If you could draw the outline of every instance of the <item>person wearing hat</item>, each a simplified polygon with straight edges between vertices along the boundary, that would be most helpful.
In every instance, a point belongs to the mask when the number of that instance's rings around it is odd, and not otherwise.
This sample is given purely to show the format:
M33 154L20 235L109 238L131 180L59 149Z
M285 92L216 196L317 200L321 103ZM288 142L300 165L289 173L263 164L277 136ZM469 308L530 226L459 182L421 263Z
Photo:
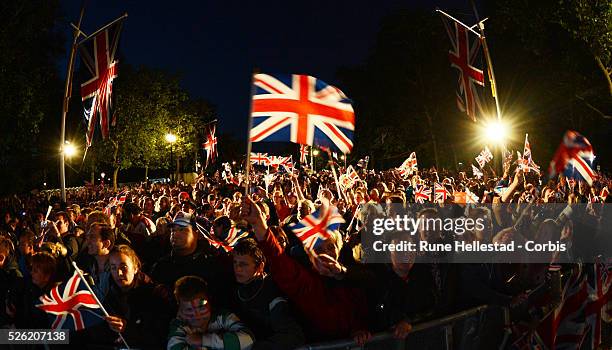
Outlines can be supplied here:
M211 293L211 297L224 300L228 294L227 288L231 285L232 267L220 264L214 252L206 240L200 240L198 230L195 226L195 217L180 210L170 225L171 232L170 234L171 252L158 260L153 266L151 272L151 277L156 281L163 284L169 288L173 287L175 282L182 276L193 275L201 277L209 283Z

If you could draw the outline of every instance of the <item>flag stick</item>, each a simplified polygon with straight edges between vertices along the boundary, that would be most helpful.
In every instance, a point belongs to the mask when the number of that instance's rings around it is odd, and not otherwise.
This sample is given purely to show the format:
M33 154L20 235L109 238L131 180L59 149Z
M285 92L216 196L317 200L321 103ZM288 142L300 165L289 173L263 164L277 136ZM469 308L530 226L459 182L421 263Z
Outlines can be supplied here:
M119 17L107 24L102 27L79 42L77 46L81 45L84 42L95 36L99 33L118 22L119 21L124 19L128 17L128 13L124 13L123 15Z
M248 128L247 135L248 139L247 144L247 157L245 173L246 171L245 187L245 196L249 196L250 176L250 172L251 166L250 157L252 148L251 135L251 131L253 124L252 114L253 108L253 99L255 92L254 79L255 71L251 76L251 86L250 103L248 121Z
M61 201L66 202L65 159L65 154L64 150L65 142L65 133L66 115L67 115L72 88L72 80L75 58L78 45L77 44L78 39L81 34L80 28L84 14L85 6L85 0L83 0L79 17L73 36L73 41L70 53L66 76L65 87L62 110L61 127L61 137L60 174L61 196Z
M109 317L110 316L96 295L91 288L89 284L83 275L77 264L73 260L72 264L76 271L95 300L96 302L100 307L105 316ZM125 345L127 349L131 349L127 343L120 332L117 332L124 345Z
M485 35L484 28L484 21L480 21L477 9L473 0L470 0L476 19L478 27L480 32L480 36L487 65L493 98L494 98L496 106L497 118L498 121L501 121L501 112L497 94L497 89L495 76L492 61L488 47Z
M346 199L343 195L342 197L342 193L340 189L339 182L335 169L333 160L331 156L331 152L329 151L328 150L329 160L329 161L336 185L337 190L338 194L338 200L343 199L346 201Z
M439 9L434 10L437 12L438 12L452 20L471 32L476 35L480 38L481 36L481 34L475 31L475 30L468 26L463 23L454 17Z

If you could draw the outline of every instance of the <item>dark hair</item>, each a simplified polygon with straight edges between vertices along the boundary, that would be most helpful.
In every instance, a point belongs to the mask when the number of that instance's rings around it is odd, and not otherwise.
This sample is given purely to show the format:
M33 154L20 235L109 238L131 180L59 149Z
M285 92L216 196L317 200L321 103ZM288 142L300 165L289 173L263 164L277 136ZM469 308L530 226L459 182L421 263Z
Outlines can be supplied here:
M51 254L47 252L38 252L33 254L30 260L31 269L34 269L35 266L41 270L44 273L51 276L51 280L54 280L57 268L57 261L55 257Z
M251 238L246 238L237 242L232 251L232 255L247 255L252 257L255 261L255 265L258 266L261 264L265 264L266 259L264 254L260 248L255 240Z
M35 237L35 236L34 232L28 229L29 230L24 231L19 237L20 242L23 239L28 243L31 245L34 245Z
M177 301L189 301L199 297L203 298L208 299L208 288L207 284L205 280L199 277L195 276L185 276L180 278L175 282L174 289L174 296Z
M62 211L55 213L55 217L56 221L61 215L67 223L70 223L70 219L68 214L67 213L67 212Z
M106 240L110 241L109 249L112 249L114 245L116 237L115 234L115 230L112 229L109 225L100 223L93 223L90 229L91 229L95 227L99 227L99 232L100 238L102 241Z

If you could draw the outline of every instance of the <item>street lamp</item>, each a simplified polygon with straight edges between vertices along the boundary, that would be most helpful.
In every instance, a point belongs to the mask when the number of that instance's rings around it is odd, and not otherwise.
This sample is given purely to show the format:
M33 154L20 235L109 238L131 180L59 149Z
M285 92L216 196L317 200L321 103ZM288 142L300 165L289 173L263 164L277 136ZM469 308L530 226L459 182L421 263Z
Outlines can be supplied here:
M311 158L312 166L312 171L315 172L316 172L316 164L314 158ZM318 149L314 149L312 152L313 157L315 157L319 155L320 151Z
M67 140L63 148L62 149L63 154L67 157L70 158L75 155L76 155L77 151L76 147L73 145L68 141Z
M171 133L167 133L165 136L165 140L169 143L170 143L170 160L171 166L170 164L170 169L172 169L173 157L173 145L176 141L177 140L177 136ZM172 171L171 173L171 179L173 178Z
M504 143L507 136L508 128L504 124L499 121L493 121L485 125L484 132L487 140L493 143L500 144Z
M103 188L104 185L104 179L106 174L103 172L99 175L101 175L101 182Z

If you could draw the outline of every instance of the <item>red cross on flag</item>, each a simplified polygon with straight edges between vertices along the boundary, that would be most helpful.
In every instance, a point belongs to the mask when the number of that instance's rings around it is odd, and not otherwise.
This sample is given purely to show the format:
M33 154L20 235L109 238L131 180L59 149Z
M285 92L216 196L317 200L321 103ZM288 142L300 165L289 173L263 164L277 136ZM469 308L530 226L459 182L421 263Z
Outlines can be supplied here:
M250 142L279 141L298 143L303 145L324 146L349 154L353 146L352 138L355 125L355 115L349 100L342 91L314 77L303 75L281 75L255 74L254 79L255 91L252 102L252 122L253 126L250 132Z
M86 81L81 84L81 96L84 107L84 114L87 124L86 139L87 147L91 146L96 128L99 127L103 139L108 138L109 134L111 100L113 80L118 76L117 62L115 56L123 21L126 17L121 17L99 31L79 44L79 48L82 65L88 73Z

